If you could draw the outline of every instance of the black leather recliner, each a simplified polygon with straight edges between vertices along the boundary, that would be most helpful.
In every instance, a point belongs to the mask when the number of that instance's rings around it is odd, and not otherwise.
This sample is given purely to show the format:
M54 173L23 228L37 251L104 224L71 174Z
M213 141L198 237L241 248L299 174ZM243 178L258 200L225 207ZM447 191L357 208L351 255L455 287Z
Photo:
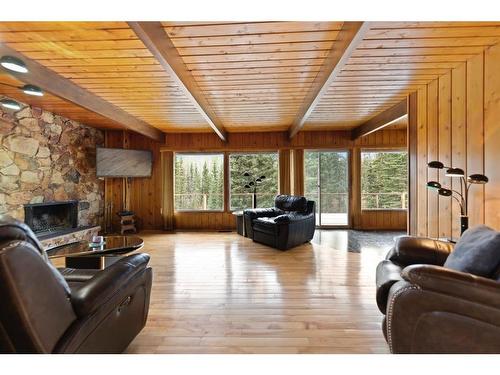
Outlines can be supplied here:
M119 353L124 350L145 325L148 312L153 270L148 266L149 254L136 254L125 257L104 270L88 270L81 272L72 272L65 270L68 280L51 264L36 237L28 226L5 215L0 216L0 353Z
M303 196L278 195L275 199L275 207L271 208L253 209L248 209L244 210L244 216L246 235L255 241L278 249L285 250L299 245L308 242L313 239L315 228L315 201L309 201Z

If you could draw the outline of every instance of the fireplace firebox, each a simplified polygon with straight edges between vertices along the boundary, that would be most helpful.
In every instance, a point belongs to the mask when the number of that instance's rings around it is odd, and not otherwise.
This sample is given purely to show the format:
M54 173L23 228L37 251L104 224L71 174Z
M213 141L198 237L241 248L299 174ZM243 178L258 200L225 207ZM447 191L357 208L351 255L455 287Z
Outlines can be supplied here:
M51 237L51 236L66 232L78 226L78 201L53 202L33 204L28 204L24 206L25 212L25 222L34 232L38 238Z

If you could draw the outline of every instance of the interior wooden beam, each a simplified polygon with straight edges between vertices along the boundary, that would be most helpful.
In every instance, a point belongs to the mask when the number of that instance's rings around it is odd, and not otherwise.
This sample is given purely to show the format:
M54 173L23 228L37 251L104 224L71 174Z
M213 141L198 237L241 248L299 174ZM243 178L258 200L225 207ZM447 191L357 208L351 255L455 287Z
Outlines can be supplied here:
M38 86L45 91L105 117L120 124L126 128L158 141L162 142L164 139L163 133L146 122L137 118L118 107L74 83L70 80L60 75L48 68L5 45L0 43L0 56L7 55L17 57L23 61L28 69L28 73L19 73L7 70L3 70L13 76L20 81Z
M358 138L369 134L379 130L389 125L407 115L408 110L407 107L407 99L404 100L388 109L380 113L374 117L364 123L353 129L351 134L353 140Z
M349 58L363 38L370 27L370 22L344 22L344 23L321 69L315 78L300 110L289 130L289 137L292 138L302 129L306 121L313 111L330 86L347 62Z
M200 113L206 120L215 132L223 141L227 140L226 130L224 128L221 121L211 107L208 101L204 96L196 81L193 77L170 38L164 30L161 22L128 22L128 24L166 71L176 82L181 89Z

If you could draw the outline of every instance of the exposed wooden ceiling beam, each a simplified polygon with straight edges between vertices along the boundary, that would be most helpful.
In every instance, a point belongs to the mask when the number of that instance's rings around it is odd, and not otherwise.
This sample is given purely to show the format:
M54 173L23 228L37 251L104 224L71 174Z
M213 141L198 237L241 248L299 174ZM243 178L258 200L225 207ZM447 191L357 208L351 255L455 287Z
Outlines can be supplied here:
M370 26L370 22L344 22L344 23L321 69L314 80L301 108L292 125L289 130L289 137L292 138L301 130L304 124L328 89L331 84L340 72L357 46L363 39Z
M352 139L354 140L358 138L369 134L379 130L385 127L407 115L407 99L404 100L390 108L380 113L371 119L355 128L352 131Z
M126 128L163 143L164 139L164 134L159 130L144 121L137 118L113 104L92 93L44 66L9 47L0 43L0 56L8 55L16 57L22 60L26 65L28 69L28 73L18 73L4 69L5 72L10 74L22 82L35 85L52 94L105 117L120 124Z
M226 132L220 119L219 119L202 92L170 38L164 30L161 22L128 22L129 25L171 77L174 79L185 94L209 124L217 135L225 142L227 139Z

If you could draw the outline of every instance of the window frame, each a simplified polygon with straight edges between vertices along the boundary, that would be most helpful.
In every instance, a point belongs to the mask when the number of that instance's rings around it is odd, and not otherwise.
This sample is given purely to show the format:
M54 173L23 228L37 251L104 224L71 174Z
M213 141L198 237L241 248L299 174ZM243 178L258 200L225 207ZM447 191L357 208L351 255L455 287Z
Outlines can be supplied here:
M225 207L226 207L226 203L225 184L226 186L225 165L226 153L221 151L221 152L214 151L212 152L184 151L178 152L174 151L173 154L173 198L174 212L187 213L222 213L226 212ZM175 196L176 192L175 189L176 183L176 179L175 164L177 155L203 155L222 156L223 187L222 192L222 209L218 210L182 209L177 209L175 203Z
M409 154L408 149L400 147L394 148L389 148L364 148L360 149L359 164L359 203L361 212L367 211L368 212L394 211L401 211L406 212L408 211L409 197L409 176L408 172ZM406 153L407 157L407 166L406 170L407 178L407 192L406 190L407 198L406 197L407 204L407 208L363 208L363 202L362 198L363 194L362 187L362 169L363 153L402 153L400 152Z
M277 191L276 195L280 195L280 156L279 149L274 151L273 150L253 151L227 151L225 154L227 158L227 187L228 191L227 196L227 212L232 213L237 212L243 210L237 208L233 209L231 206L231 175L230 156L235 154L244 155L272 154L276 154L277 158Z

